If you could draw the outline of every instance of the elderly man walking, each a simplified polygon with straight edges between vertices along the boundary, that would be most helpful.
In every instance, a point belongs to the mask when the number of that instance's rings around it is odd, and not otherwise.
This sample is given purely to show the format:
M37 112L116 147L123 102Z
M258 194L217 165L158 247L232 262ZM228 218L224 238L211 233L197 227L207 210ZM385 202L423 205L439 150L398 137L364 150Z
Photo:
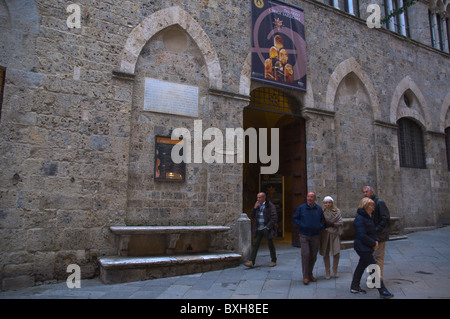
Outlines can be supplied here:
M325 218L321 207L315 203L316 201L316 195L313 191L307 194L307 203L300 205L296 210L293 217L293 222L299 227L302 263L303 281L304 285L308 285L310 281L315 283L316 279L313 275L313 270L317 257L320 241L319 235L321 230L325 228Z
M263 237L266 237L270 252L271 260L270 267L276 266L277 257L276 254L276 250L272 239L277 236L276 224L278 220L275 205L266 199L266 194L262 192L257 194L257 200L251 212L251 216L254 220L252 232L254 236L250 260L243 264L250 268L254 267L258 250Z
M373 256L377 264L380 268L380 278L383 279L383 270L385 253L386 247L386 243L389 239L390 225L390 214L385 202L376 196L372 187L370 186L365 186L363 189L364 198L365 197L372 199L375 203L375 209L372 215L372 219L375 225L377 234L380 240L378 249L374 251Z

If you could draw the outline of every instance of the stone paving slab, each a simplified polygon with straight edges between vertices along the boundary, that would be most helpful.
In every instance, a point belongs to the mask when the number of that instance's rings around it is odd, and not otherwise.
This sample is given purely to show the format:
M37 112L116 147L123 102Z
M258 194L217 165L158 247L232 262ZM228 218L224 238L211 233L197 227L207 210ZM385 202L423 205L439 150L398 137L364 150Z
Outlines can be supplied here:
M21 290L0 292L0 299L203 299L238 299L242 300L259 299L379 299L377 290L367 289L367 295L354 295L349 292L352 275L359 258L353 249L342 250L339 268L340 277L325 280L325 271L322 257L319 254L314 271L318 281L305 286L301 281L301 264L300 249L291 246L287 243L276 242L278 259L276 267L269 267L270 259L268 248L263 244L259 252L256 262L257 267L250 269L242 265L237 267L203 273L144 281L109 285L102 284L99 279L81 280L81 289L69 289L65 282L38 286ZM450 299L450 226L437 229L408 234L407 239L387 243L384 279L386 286L395 295L394 299ZM360 285L364 288L367 275L364 275Z

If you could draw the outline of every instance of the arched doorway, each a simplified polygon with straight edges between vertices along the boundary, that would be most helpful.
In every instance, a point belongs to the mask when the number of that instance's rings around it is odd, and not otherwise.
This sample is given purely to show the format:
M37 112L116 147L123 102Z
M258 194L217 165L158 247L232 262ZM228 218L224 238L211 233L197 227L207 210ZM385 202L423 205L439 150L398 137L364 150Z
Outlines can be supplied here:
M261 128L267 128L269 132L273 128L278 128L280 137L279 144L279 168L277 173L272 175L260 175L261 162L253 164L246 160L243 171L243 203L244 211L249 214L256 200L256 194L261 191L266 192L269 200L276 204L279 221L278 228L279 237L287 241L292 240L293 246L299 246L298 239L298 231L291 221L296 208L306 201L307 182L306 173L306 152L305 121L300 114L301 105L293 98L281 91L270 88L259 88L251 91L251 98L249 106L244 109L244 129L252 127L256 129Z

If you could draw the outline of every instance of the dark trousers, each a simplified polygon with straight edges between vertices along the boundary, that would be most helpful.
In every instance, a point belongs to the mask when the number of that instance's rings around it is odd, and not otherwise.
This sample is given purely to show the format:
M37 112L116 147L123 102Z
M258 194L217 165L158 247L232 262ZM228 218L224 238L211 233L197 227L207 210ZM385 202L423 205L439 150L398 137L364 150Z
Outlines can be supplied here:
M250 260L255 264L256 257L262 238L264 237L267 239L268 245L270 251L271 261L276 262L276 259L277 260L275 247L273 241L270 237L270 232L267 228L263 230L258 230L255 237L253 242Z
M308 236L300 234L301 255L302 261L302 265L303 279L310 279L313 273L313 269L317 258L317 254L319 249L320 240L319 235L312 236Z
M364 252L356 251L357 253L360 257L360 259L356 268L355 269L351 285L351 288L359 288L361 279L365 270L369 265L376 264L376 262L373 256L373 252ZM378 289L383 289L384 287L383 281L381 281L381 288Z

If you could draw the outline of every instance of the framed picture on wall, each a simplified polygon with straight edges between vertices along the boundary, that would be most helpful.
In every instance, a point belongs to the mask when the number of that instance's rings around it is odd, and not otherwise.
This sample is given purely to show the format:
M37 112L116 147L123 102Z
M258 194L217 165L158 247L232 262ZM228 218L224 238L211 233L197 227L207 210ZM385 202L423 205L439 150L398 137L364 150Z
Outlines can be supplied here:
M184 161L178 164L173 161L171 156L172 150L175 145L179 143L183 143L183 140L172 140L171 137L157 136L155 138L155 162L154 179L157 181L185 181L186 170Z

